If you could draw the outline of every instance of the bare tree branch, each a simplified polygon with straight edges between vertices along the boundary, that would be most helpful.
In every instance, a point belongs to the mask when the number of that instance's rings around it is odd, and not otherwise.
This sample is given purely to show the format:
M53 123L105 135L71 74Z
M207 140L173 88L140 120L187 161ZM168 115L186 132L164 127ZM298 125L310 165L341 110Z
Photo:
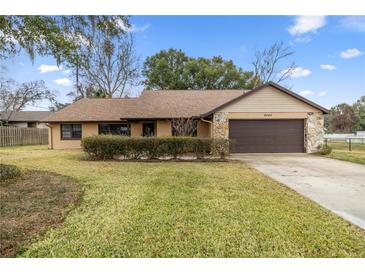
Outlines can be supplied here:
M286 80L291 74L296 67L294 61L287 69L283 70L279 68L279 63L283 60L293 55L295 53L289 49L291 47L285 47L283 42L277 42L268 48L261 51L256 51L254 60L252 64L254 69L253 81L254 87L259 86L270 81L273 81L279 83Z
M94 86L106 93L106 97L121 97L125 95L127 86L136 83L139 78L139 73L138 60L135 56L134 41L132 34L126 34L118 39L113 38L104 32L96 32L90 42L90 44L84 47L81 53L84 57L83 57L79 67L79 75L85 84L85 86ZM87 94L83 93L81 96L86 97Z
M171 119L171 124L174 136L193 136L197 129L197 125L198 121L192 118L173 118L175 119Z
M45 99L52 100L54 99L54 95L45 85L44 81L35 81L19 84L14 81L9 80L0 79L0 110L5 112L5 117L0 118L7 123L11 117L13 113L19 111L23 109L28 105L30 105Z

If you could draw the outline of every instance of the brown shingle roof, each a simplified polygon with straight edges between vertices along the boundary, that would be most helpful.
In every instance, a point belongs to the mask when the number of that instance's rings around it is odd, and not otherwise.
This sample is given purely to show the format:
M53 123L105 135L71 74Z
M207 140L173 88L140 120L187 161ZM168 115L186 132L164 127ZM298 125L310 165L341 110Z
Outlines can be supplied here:
M52 112L48 111L20 111L18 112L13 112L10 117L9 122L36 122L44 119L49 116ZM3 119L7 119L8 115L10 114L3 111L1 111L0 114L0 120Z
M328 113L328 110L272 82L268 83L251 91L239 90L173 90L151 91L144 91L141 96L137 98L109 99L82 99L63 109L51 115L42 121L49 122L67 122L118 121L121 119L149 119L206 116L218 110L223 106L250 94L254 93L269 85L273 86L279 90L320 110L324 113Z
M118 121L122 119L174 118L179 117L187 117L198 116L211 110L243 94L244 90L165 90L161 91L144 91L141 96L137 98L105 99L82 99L59 111L47 117L44 121L48 122L99 121Z

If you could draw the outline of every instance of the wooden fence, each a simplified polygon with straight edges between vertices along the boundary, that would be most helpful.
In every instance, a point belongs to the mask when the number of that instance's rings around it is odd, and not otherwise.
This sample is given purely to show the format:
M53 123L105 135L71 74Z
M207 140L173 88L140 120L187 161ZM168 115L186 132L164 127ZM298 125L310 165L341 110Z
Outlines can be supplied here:
M48 128L41 129L37 128L27 128L7 127L0 127L0 147L8 146L25 145L48 144Z

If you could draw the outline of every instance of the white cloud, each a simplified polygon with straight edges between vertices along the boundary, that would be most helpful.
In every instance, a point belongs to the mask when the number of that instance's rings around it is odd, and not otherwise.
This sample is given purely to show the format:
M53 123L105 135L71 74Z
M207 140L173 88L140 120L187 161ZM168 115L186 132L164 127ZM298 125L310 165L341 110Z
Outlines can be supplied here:
M365 16L345 16L340 22L342 26L350 30L365 32Z
M329 64L322 64L321 63L320 68L327 70L334 70L337 68L333 65Z
M319 97L322 97L327 95L327 93L325 92L320 92L316 95Z
M298 37L294 39L294 43L307 43L311 42L312 38L309 36L305 36L301 37Z
M299 16L297 17L296 17L294 25L290 26L288 29L289 33L294 36L298 36L303 34L313 32L311 33L316 33L317 30L322 27L326 25L326 20L325 16Z
M42 73L46 73L58 71L61 69L58 66L54 65L47 65L43 64L41 65L37 68L40 72L40 73L44 74Z
M62 86L70 86L72 85L72 81L67 78L59 78L61 79L57 79L53 81L56 84Z
M127 32L143 32L149 28L150 26L150 24L146 24L142 26L137 26L133 24L131 24L128 28L125 24L122 19L117 19L117 21L116 22L120 29L121 29Z
M65 74L70 74L71 72L70 70L66 69L65 69L61 66L52 65L48 65L42 64L37 68L40 72L42 74L44 73L57 72L59 71Z
M130 28L126 31L131 32L143 32L149 28L150 26L150 24L146 24L142 26L137 26L132 24Z
M361 51L355 48L351 48L353 49L348 49L344 51L341 51L340 54L341 58L348 59L357 57L363 54Z
M298 68L294 68L290 73L290 77L293 78L297 78L309 76L311 73L311 71L307 69L305 69L301 67L296 67ZM281 72L281 75L288 72L288 70L285 70Z
M299 95L306 97L308 97L314 95L314 92L310 90L304 90L298 93L301 94Z

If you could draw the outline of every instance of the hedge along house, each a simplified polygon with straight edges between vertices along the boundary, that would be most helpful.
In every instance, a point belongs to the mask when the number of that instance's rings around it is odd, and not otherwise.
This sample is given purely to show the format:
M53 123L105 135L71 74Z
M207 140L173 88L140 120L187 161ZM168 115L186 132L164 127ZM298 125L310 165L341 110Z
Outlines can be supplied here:
M119 134L135 137L146 136L173 136L174 132L171 121L177 118L193 118L197 120L196 137L229 138L232 142L231 152L249 153L296 152L315 152L323 144L323 114L327 114L328 110L274 83L270 82L253 90L179 90L144 91L140 97L136 98L104 99L82 99L48 117L44 121L48 123L49 129L49 148L57 149L80 148L82 137L106 133Z

